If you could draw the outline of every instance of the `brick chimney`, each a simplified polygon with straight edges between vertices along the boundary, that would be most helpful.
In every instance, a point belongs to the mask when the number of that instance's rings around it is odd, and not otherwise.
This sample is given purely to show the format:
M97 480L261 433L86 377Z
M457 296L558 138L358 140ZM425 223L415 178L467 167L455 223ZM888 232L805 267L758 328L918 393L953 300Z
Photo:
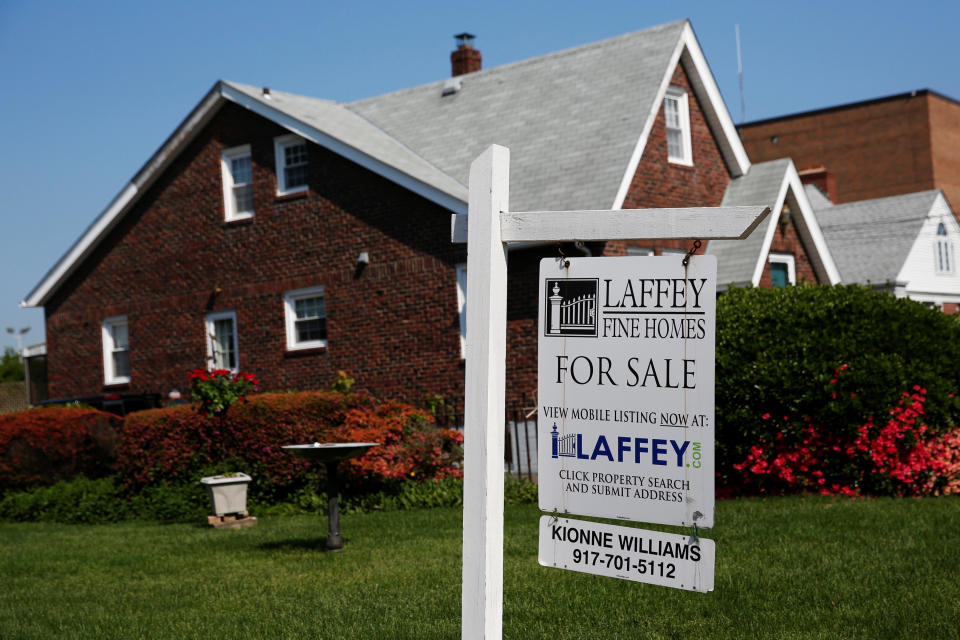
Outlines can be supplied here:
M452 76L457 76L481 70L482 66L482 57L480 52L472 46L475 36L465 32L454 36L457 41L457 49L451 53Z
M812 184L818 187L828 197L831 202L836 203L836 188L835 179L833 173L827 170L823 164L804 168L797 171L803 185Z

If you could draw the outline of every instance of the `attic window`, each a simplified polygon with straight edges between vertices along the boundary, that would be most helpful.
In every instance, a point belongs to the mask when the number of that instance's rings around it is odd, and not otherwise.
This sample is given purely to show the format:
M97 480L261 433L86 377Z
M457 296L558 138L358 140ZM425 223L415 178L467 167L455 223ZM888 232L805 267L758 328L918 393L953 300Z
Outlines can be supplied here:
M950 274L954 272L954 257L953 244L948 238L946 227L941 221L938 225L936 234L937 238L935 243L936 271L941 274Z
M671 86L667 90L664 100L664 110L666 125L668 161L676 164L693 165L690 126L688 93L680 87Z
M275 152L277 187L277 195L286 195L306 191L308 187L308 153L306 141L300 137L292 134L275 138Z

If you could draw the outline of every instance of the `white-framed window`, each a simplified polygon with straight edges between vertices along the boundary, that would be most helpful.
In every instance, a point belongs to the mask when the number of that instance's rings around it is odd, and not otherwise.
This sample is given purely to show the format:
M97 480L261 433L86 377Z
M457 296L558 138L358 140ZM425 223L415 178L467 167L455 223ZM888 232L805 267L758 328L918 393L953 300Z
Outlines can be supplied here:
M770 253L768 260L770 265L771 281L772 287L783 287L796 284L795 259L794 255L790 254Z
M688 93L682 88L671 86L667 90L664 100L664 109L666 124L668 162L687 165L693 165Z
M633 246L626 246L626 254L629 256L651 256L655 255L653 248Z
M466 358L466 324L467 320L466 313L467 271L467 265L464 263L456 265L457 295L458 311L460 335L460 348L461 358Z
M239 357L237 325L235 312L231 310L211 313L205 316L205 331L207 350L207 360L211 369L224 369L236 372L239 368Z
M250 218L254 215L253 200L253 183L251 153L251 146L247 144L222 151L221 161L226 221Z
M324 287L312 287L288 292L284 294L284 307L286 330L286 342L287 350L296 350L323 347L327 347L326 309L324 291Z
M115 316L103 320L102 327L102 335L104 366L104 381L106 385L125 384L130 383L130 359L128 333L128 322L126 316Z
M275 138L275 152L277 187L278 196L305 191L308 187L308 153L306 140L296 135L290 134Z
M941 222L937 227L935 247L936 271L940 274L952 274L955 270L955 266L953 244L948 235L945 224Z

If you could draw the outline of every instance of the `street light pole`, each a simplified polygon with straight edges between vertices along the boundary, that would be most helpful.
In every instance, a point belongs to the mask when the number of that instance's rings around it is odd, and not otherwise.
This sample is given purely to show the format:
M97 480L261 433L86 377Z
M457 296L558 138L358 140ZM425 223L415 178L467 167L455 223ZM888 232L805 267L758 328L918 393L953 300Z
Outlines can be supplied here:
M23 335L30 331L30 327L24 327L19 329L18 331L12 327L7 327L6 330L10 335L15 335L17 340L17 353L19 358L22 353L22 339Z

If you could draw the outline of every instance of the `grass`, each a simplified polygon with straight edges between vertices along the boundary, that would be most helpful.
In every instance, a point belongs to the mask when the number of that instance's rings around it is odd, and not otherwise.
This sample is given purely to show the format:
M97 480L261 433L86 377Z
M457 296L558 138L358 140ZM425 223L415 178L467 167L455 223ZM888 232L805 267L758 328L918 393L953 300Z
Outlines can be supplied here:
M0 524L0 637L7 638L455 638L460 636L461 510L441 509L345 515L341 523L348 543L343 554L321 553L326 521L313 516L263 518L257 527L235 531L213 530L193 524L124 523L113 525ZM717 541L716 591L700 594L540 567L536 561L538 511L533 505L506 508L504 563L504 638L955 638L960 636L960 528L960 502L955 498L852 500L812 497L724 501L717 504L717 528L705 534Z

